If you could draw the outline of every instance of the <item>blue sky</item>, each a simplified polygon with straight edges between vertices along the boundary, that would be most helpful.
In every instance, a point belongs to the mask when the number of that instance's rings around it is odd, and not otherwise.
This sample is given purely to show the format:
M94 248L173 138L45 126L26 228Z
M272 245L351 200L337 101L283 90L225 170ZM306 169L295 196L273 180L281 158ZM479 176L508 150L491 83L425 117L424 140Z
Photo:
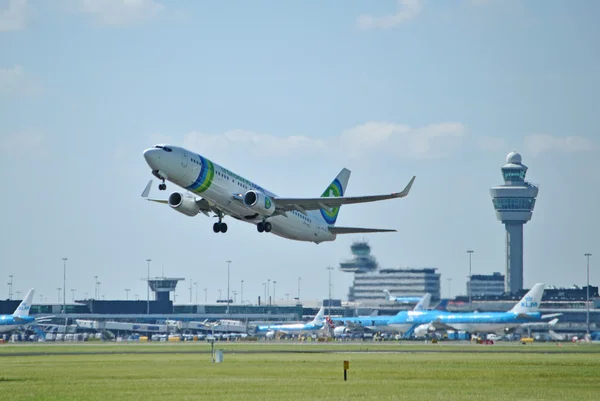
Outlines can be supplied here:
M211 218L189 218L138 197L151 175L141 152L159 141L185 146L283 196L319 195L343 166L352 169L348 195L383 193L402 189L413 174L418 178L408 199L342 208L338 225L398 228L399 233L368 236L373 252L383 266L437 267L442 275L444 296L449 277L453 294L464 293L468 264L467 249L474 248L473 273L504 272L504 229L495 217L488 189L503 182L499 171L509 150L518 150L529 167L528 178L541 187L532 221L525 226L525 286L539 281L560 286L585 283L585 252L598 252L600 164L597 101L600 85L598 2L461 0L284 2L89 1L52 1L0 0L0 177L4 186L0 275L14 275L14 290L23 293L31 286L54 302L62 282L62 257L69 257L67 289L75 288L77 297L94 294L94 275L100 276L102 294L107 298L125 297L125 287L145 298L146 258L152 258L151 273L197 280L202 302L207 287L209 302L227 288L226 260L231 260L231 289L238 289L244 279L244 299L256 300L268 278L277 282L276 298L295 295L300 275L302 299L327 297L327 267L349 256L353 235L316 246L258 234L253 226L232 221L227 235L213 235ZM333 271L333 296L345 298L352 277L337 270ZM189 301L188 283L179 285L178 301ZM0 297L5 298L9 288L3 285ZM592 283L597 280L592 257Z

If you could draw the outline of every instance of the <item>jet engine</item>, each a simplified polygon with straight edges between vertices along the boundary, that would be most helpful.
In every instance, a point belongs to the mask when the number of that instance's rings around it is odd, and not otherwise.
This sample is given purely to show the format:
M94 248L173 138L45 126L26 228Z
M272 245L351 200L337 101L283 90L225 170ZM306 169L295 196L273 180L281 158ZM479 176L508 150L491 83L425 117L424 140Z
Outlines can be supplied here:
M193 197L187 196L179 192L174 192L170 194L168 200L168 204L174 209L179 212L192 217L198 214L200 210L200 205L198 205Z
M350 331L347 327L343 326L338 326L340 327L336 327L333 332L334 336L335 337L343 335L351 333L350 332Z
M251 209L257 213L262 216L268 216L272 215L275 211L275 207L273 203L270 198L263 193L255 190L249 190L244 194L243 198L243 202L245 206Z
M429 323L425 324L420 325L414 329L414 333L415 337L421 337L426 335L430 332L436 331L435 330L434 326L433 328Z

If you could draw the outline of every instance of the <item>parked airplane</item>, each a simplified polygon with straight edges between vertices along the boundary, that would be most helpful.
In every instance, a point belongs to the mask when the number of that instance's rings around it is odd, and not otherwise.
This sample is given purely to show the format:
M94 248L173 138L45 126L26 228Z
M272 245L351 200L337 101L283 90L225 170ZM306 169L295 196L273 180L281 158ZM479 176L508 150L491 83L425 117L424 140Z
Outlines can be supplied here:
M402 297L397 297L393 296L387 289L382 291L387 294L387 300L390 302L394 302L404 304L408 304L417 303L422 299L419 297L412 297L408 296Z
M340 335L350 333L354 327L355 328L366 329L372 331L396 331L396 329L389 326L388 323L396 316L392 315L386 315L380 316L371 315L367 316L347 317L329 319L334 323L338 322L343 324L343 326L334 327L334 335ZM429 306L431 298L431 293L426 293L422 298L418 298L419 302L414 306L413 311L425 311ZM406 311L402 311L397 314L407 313Z
M525 324L536 322L555 317L561 314L541 315L538 310L543 294L545 285L537 282L509 312L470 312L466 313L437 311L431 312L407 312L397 315L389 322L390 326L395 327L400 331L405 332L405 338L413 334L420 335L437 330L456 330L474 333L502 333Z
M268 325L260 325L255 328L255 333L265 333L267 337L271 337L278 333L299 335L301 334L312 333L320 330L324 328L325 324L324 312L325 308L321 306L321 308L315 317L311 322L305 323L278 324Z
M32 287L28 292L22 301L16 309L12 315L0 315L0 332L7 332L18 329L24 326L26 326L36 321L35 317L29 316L29 313L34 294L34 290Z
M351 171L344 168L327 188L320 197L310 198L290 198L280 197L256 184L232 172L200 155L183 148L167 145L158 145L143 152L145 160L152 170L153 175L162 181L158 190L165 190L167 180L191 192L191 194L177 191L171 193L167 200L147 199L152 201L167 204L177 211L188 216L213 213L218 220L213 226L213 232L227 232L227 224L223 222L223 218L228 215L238 220L256 224L258 232L272 232L277 235L289 239L318 243L335 240L338 234L393 232L397 230L347 227L335 227L341 205L363 203L406 197L416 177L413 177L402 192L383 195L357 196L349 197L345 195ZM147 198L152 184L150 180L141 196Z

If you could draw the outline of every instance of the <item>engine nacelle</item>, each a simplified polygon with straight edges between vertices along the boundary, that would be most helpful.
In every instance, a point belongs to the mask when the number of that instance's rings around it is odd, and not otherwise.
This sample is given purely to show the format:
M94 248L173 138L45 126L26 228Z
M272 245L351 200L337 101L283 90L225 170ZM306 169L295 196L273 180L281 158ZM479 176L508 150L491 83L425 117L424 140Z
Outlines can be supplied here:
M419 325L416 329L415 327L414 333L415 337L420 337L424 336L430 332L435 330L434 328L429 325L431 324L425 324Z
M275 207L273 203L270 198L263 193L258 191L253 190L249 190L244 194L243 198L243 202L245 206L251 209L257 213L262 216L268 216L272 215L275 211Z
M334 328L334 329L333 333L335 337L340 336L347 334L349 334L350 330L346 327L342 326L341 326Z
M168 199L168 204L174 209L179 212L192 217L198 214L200 210L200 206L196 202L194 198L190 197L178 192L172 192Z

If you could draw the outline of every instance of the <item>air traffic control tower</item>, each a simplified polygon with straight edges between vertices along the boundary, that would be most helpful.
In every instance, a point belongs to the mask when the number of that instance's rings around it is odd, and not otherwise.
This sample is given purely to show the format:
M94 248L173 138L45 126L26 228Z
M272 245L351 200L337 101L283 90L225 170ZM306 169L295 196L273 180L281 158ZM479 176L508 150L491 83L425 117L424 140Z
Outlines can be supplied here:
M531 219L538 191L538 187L526 181L525 178L528 168L522 164L522 159L520 153L512 152L507 155L506 163L501 169L505 184L489 189L491 194L497 218L506 226L506 275L505 288L506 292L515 293L523 289L523 225Z

